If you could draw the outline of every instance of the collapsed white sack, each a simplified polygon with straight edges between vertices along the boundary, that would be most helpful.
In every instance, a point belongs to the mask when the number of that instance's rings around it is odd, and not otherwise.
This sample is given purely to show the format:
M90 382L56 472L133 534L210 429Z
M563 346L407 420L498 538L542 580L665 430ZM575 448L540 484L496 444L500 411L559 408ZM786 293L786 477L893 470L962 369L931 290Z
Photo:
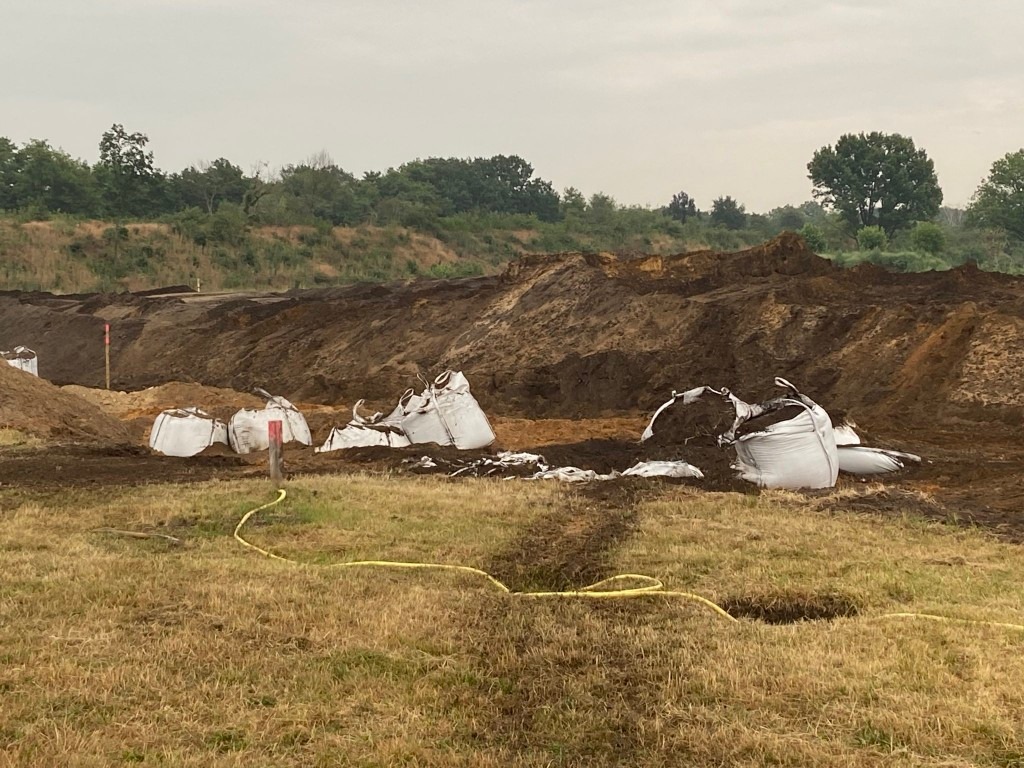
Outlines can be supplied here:
M228 436L231 446L236 453L243 454L268 450L269 444L268 425L270 421L278 420L282 421L282 439L283 443L298 442L304 445L310 445L312 441L310 430L304 417L291 402L281 396L268 396L267 406L263 410L241 409L232 416L228 424Z
M449 370L441 374L418 395L411 388L402 395L396 408L386 418L379 414L369 418L359 416L358 409L364 401L359 401L353 409L353 418L345 428L335 428L318 452L325 452L356 447L377 446L403 447L408 445L433 443L443 446L454 446L463 451L483 448L494 442L495 435L484 412L471 393L468 380L463 373Z
M400 405L384 419L380 413L368 419L359 415L358 410L365 401L359 400L353 408L353 419L343 428L333 428L324 444L315 451L319 453L361 447L373 447L380 446L397 448L409 446L411 443L400 426L404 414Z
M227 426L223 421L215 419L197 407L165 410L158 415L151 430L149 441L150 448L160 453L170 456L183 457L194 456L216 443L229 444Z

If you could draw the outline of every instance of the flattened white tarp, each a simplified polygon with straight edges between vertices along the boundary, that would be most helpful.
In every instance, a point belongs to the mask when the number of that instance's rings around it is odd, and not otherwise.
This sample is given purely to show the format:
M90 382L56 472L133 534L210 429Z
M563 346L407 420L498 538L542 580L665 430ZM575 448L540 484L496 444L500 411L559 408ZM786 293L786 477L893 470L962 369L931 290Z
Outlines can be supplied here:
M0 352L0 356L11 366L19 369L38 377L38 357L34 351L23 346L17 346L13 350Z
M261 390L257 391L269 400L263 410L242 409L233 415L228 424L228 436L232 449L240 455L269 449L268 425L270 421L278 420L282 422L282 442L298 442L305 445L311 445L312 439L308 425L304 417L292 403L283 397L271 395Z
M227 425L222 421L213 418L197 407L164 410L156 418L150 434L149 443L150 448L165 455L181 457L194 456L215 443L228 444Z
M317 451L324 452L354 447L379 446L403 447L412 444L435 443L442 446L454 446L462 451L483 448L494 442L495 435L485 414L471 393L469 383L463 373L449 370L441 374L418 395L411 388L403 394L395 410L385 418L380 413L370 418L359 416L358 409L364 401L359 401L353 409L353 418L345 428L332 430L328 440Z

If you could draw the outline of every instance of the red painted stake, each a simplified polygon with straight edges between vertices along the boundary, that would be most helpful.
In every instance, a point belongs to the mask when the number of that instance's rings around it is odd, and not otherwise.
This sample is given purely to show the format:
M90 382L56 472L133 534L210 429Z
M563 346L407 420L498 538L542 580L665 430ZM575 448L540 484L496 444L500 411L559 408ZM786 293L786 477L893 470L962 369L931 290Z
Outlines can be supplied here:
M279 486L283 480L283 432L281 420L273 420L268 422L269 456L269 464L270 476L273 482Z
M105 369L106 389L110 390L110 324L105 322Z

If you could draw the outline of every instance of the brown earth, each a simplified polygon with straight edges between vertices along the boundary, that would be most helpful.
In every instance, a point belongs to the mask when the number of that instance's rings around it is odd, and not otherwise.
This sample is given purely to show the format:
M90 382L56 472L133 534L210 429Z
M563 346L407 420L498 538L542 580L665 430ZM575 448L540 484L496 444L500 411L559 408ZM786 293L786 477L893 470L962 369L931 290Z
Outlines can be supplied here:
M449 367L465 370L504 447L537 450L552 462L605 471L626 468L640 458L684 458L705 470L707 489L748 489L731 478L729 452L717 449L713 439L730 416L718 403L671 409L659 423L654 440L640 447L635 440L649 413L675 390L705 384L728 387L750 401L779 394L771 379L784 375L836 415L843 413L877 444L924 454L930 463L886 480L884 486L935 499L924 515L988 524L1015 538L1024 528L1024 445L1019 438L1024 412L1024 280L965 267L943 273L893 274L871 265L845 271L809 252L798 237L786 235L745 252L632 257L576 253L521 258L500 277L396 283L283 293L59 296L37 293L0 292L0 349L23 344L38 351L40 374L56 383L98 387L103 381L103 323L111 322L113 385L129 395L88 395L130 423L134 443L161 407L197 404L223 417L253 401L241 393L257 384L302 404L318 442L332 424L344 423L352 401L366 396L369 409L390 410L401 391ZM401 466L416 451L325 457L290 451L294 471L326 471L341 466L377 469ZM256 464L213 466L212 474L256 471ZM66 467L57 477L38 466L44 482L74 482ZM863 503L885 513L889 502L870 492ZM850 489L866 488L855 480L843 480Z
M0 361L0 429L11 429L30 436L49 439L56 442L88 441L109 443L126 442L129 438L128 431L119 420L77 395L64 391L48 382Z

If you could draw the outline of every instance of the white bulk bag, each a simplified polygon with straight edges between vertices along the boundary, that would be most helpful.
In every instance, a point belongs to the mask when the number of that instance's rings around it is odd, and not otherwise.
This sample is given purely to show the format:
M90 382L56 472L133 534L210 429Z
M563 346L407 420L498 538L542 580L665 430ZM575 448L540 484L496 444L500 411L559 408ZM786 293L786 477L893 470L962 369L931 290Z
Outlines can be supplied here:
M317 453L327 452L359 447L373 447L377 446L392 447L405 447L411 444L403 434L380 430L369 427L350 424L343 428L333 428L323 446L316 449Z
M829 488L835 485L839 469L837 450L830 417L819 405L792 398L786 398L786 404L803 407L804 412L790 419L773 424L763 430L740 436L735 443L737 462L734 466L740 473L741 478L767 488Z
M469 382L463 373L448 370L439 375L431 386L418 396L407 391L400 402L405 413L402 428L412 443L436 443L440 445L452 445L461 450L481 449L494 442L495 436L486 415L470 392Z
M38 358L34 351L23 346L17 346L12 351L0 352L0 356L11 366L19 369L38 377Z
M213 418L197 407L165 410L156 417L150 434L149 443L150 448L165 455L181 457L194 456L215 443L228 444L227 426L221 421Z
M436 401L429 386L420 396L409 390L400 399L399 404L403 411L401 428L412 444L423 444L434 443L444 446L449 446L454 442L437 407Z
M278 396L271 396L264 410L242 409L232 416L228 424L228 435L231 447L240 455L269 449L268 423L277 419L282 422L282 439L283 443L296 442L306 445L311 445L312 437L306 420L290 401Z

